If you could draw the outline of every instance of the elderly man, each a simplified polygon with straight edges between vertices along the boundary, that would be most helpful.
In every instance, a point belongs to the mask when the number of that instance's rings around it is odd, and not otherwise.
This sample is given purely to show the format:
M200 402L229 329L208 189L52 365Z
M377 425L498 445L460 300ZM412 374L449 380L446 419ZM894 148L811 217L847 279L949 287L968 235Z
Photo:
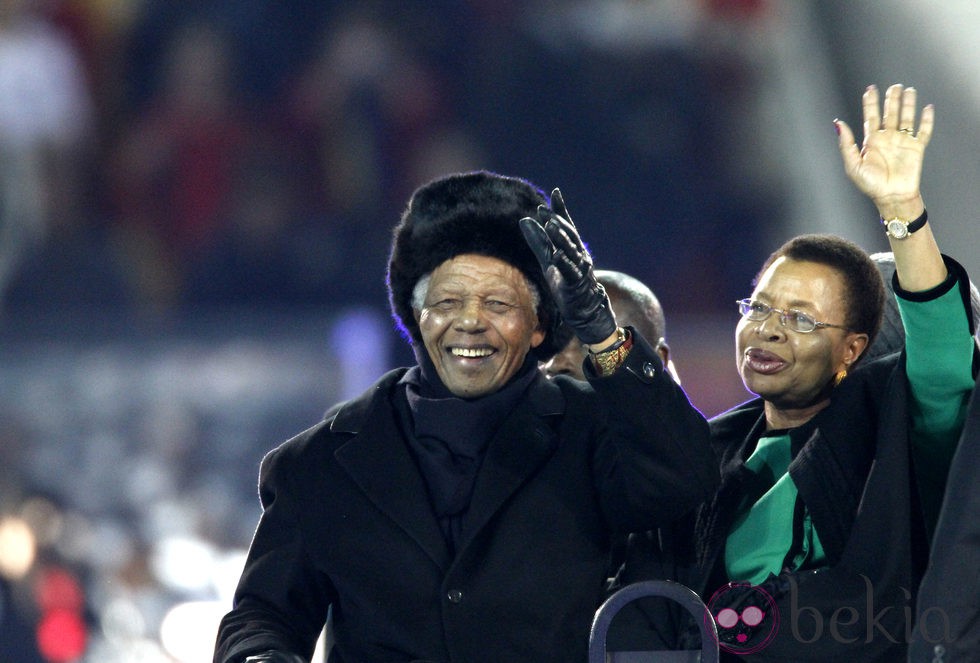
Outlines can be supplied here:
M665 368L679 384L680 379L669 353L670 349L666 341L666 322L664 312L659 300L648 286L638 279L625 273L611 270L595 270L596 279L606 292L617 320L623 326L630 326L635 329L654 346ZM588 355L588 347L576 338L572 338L564 348L542 366L547 376L567 375L581 380L585 379L584 364Z
M231 610L220 626L214 661L308 661L329 610L332 616L330 663L398 661L561 663L586 660L590 622L602 595L612 535L673 521L712 491L718 480L708 447L706 425L639 332L619 327L556 189L549 209L545 195L526 181L485 172L447 176L417 189L395 230L388 274L392 310L413 346L418 365L389 372L361 396L333 409L327 419L272 451L261 464L260 491L263 510ZM590 347L589 382L547 380L536 367L565 344L570 330Z

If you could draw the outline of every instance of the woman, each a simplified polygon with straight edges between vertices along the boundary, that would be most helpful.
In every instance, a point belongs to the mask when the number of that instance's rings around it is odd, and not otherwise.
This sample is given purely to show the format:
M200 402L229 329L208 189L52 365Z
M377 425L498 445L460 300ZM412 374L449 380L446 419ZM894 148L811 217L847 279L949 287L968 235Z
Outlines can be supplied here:
M711 419L712 443L720 463L723 482L712 499L699 508L691 531L636 537L624 577L625 582L668 573L699 590L717 623L721 649L730 660L775 661L903 661L913 626L911 613L948 467L962 425L966 400L974 384L968 278L960 265L941 255L929 224L919 186L923 154L933 129L934 108L925 106L915 132L916 90L895 85L888 88L880 115L878 89L869 86L862 99L866 137L860 150L847 123L835 121L845 169L854 184L875 202L897 264L893 284L905 326L906 352L863 363L860 359L877 334L884 300L883 285L873 261L855 244L831 235L805 235L787 242L765 262L750 296L738 303L742 316L736 328L737 366L745 386L759 397Z
M883 299L876 268L858 247L833 236L804 236L790 241L771 256L760 273L751 297L739 303L742 316L736 330L737 365L744 383L759 398L716 417L711 423L713 443L720 458L723 482L714 499L700 510L695 527L696 555L707 581L702 588L718 623L724 650L756 660L899 660L907 647L911 598L917 584L949 465L962 424L967 397L974 384L968 278L960 266L941 255L929 224L919 187L923 153L933 130L933 107L925 106L915 132L915 89L894 85L887 90L881 116L877 88L869 87L862 102L866 136L860 151L847 124L836 121L842 157L848 177L877 205L896 262L895 291L906 329L907 351L854 370L878 330Z

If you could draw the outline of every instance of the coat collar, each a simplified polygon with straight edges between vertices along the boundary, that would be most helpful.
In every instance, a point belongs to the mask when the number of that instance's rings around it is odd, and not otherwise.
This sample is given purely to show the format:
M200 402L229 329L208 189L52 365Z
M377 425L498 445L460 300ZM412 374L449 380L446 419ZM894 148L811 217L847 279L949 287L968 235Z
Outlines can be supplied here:
M343 405L337 412L330 426L331 432L353 435L334 452L337 461L373 504L413 538L439 568L446 569L450 560L448 549L428 502L425 486L407 447L403 442L391 398L393 386L405 371L400 369L386 375L363 395Z
M886 383L885 393L895 393L890 372L894 370L896 359L892 358L858 370L835 390L830 406L822 410L810 421L791 432L793 457L789 472L809 511L829 559L835 564L842 555L858 512L867 474L876 451L876 427L875 398L869 390L878 391ZM722 484L710 508L700 515L699 527L710 544L700 552L705 556L716 555L722 540L737 513L736 507L746 473L744 461L752 451L765 426L763 400L756 398L717 416L710 421L713 445L721 464ZM896 401L894 405L904 407L904 401Z
M549 422L548 417L562 413L564 409L564 398L559 388L539 374L529 387L526 398L522 399L503 423L491 440L478 475L469 511L466 517L463 541L459 550L464 551L467 546L500 508L553 454L559 443L557 431Z
M407 369L398 369L385 375L368 392L338 407L329 426L332 433L353 435L335 451L335 458L373 504L406 531L441 569L446 570L451 562L449 551L428 501L426 488L399 428L392 398L402 398L395 386ZM551 455L558 445L557 432L548 419L565 411L565 400L560 388L539 375L529 387L527 394L502 424L492 439L479 473L466 523L461 553L500 508Z

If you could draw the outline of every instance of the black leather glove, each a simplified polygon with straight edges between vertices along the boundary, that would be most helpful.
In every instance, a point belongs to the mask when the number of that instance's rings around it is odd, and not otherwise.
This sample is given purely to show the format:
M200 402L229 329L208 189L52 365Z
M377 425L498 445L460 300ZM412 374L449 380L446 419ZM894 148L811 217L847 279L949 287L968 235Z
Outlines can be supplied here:
M300 657L294 654L271 650L262 653L251 655L245 658L243 663L307 663Z
M539 263L565 322L582 342L590 345L602 342L616 332L617 326L608 297L603 287L594 276L592 260L567 212L560 191L556 188L552 193L552 209L539 205L536 220L526 216L520 222L522 232Z

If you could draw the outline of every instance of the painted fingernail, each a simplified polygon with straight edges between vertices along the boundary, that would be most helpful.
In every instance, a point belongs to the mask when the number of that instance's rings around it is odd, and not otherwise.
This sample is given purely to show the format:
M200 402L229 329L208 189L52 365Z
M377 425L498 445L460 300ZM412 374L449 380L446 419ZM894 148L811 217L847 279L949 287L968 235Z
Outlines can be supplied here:
M833 121L835 131L838 136L840 135L841 131L838 118Z

